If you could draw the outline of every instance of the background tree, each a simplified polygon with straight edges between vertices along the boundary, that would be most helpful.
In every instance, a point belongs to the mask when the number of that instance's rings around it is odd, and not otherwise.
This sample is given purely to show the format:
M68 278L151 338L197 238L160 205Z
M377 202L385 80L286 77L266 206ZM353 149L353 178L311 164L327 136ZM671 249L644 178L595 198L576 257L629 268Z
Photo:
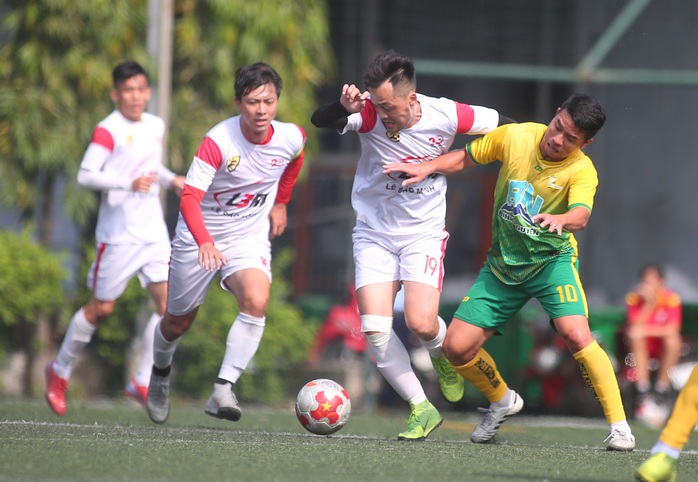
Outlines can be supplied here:
M0 361L10 351L21 356L23 366L31 366L38 349L34 341L37 327L35 322L37 318L50 315L61 309L63 288L62 283L65 277L65 269L57 257L36 243L26 231L17 234L3 229L0 233L0 286L0 350ZM30 390L29 371L25 369L24 373L18 375L21 381L19 385L24 395L28 395Z
M95 123L113 109L109 96L112 85L111 72L115 64L129 57L149 64L143 41L146 25L146 0L82 0L6 0L2 3L6 11L2 24L5 41L0 47L0 142L0 202L19 209L23 221L35 220L40 244L51 247L55 203L61 203L68 214L83 224L95 210L96 198L90 191L77 189L75 178L79 163ZM62 191L62 199L57 199L57 185L64 180L68 187Z
M1 3L3 42L0 46L0 133L0 203L18 209L23 226L35 226L39 243L46 248L52 247L55 216L62 210L71 216L82 226L86 226L97 205L94 193L77 188L76 172L95 123L113 108L108 96L112 86L111 71L115 63L127 58L134 58L147 64L149 60L142 42L146 25L145 0L97 0L83 1L61 0L6 0ZM16 347L24 347L29 355L28 372L40 377L41 370L34 367L50 358L59 319L58 311L43 310L37 313L14 313L20 321L17 326L30 325L21 330L26 339ZM47 308L65 300L62 292L54 289L45 301ZM37 268L34 274L26 273L27 279L36 280L42 275ZM25 383L26 392L40 384Z
M315 90L334 74L334 61L330 45L326 4L324 0L268 0L253 2L246 0L177 0L175 6L173 69L173 93L169 143L171 167L186 169L205 133L219 121L236 114L234 104L234 73L237 68L255 62L263 61L274 67L283 79L283 88L279 105L278 118L304 127L309 140L308 147L312 152L316 146L316 133L309 120L316 106Z

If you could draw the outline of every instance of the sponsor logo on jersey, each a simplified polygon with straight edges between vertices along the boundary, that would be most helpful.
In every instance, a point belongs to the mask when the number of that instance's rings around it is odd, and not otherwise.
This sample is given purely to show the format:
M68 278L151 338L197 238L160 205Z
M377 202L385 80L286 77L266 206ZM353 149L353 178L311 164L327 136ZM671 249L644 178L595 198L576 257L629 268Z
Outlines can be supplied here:
M562 186L555 184L556 179L555 176L550 175L549 180L547 186L557 190L562 190L563 188Z
M240 162L240 156L234 156L226 160L226 167L228 172L233 172L238 166Z
M543 203L543 198L535 194L534 190L532 185L526 181L511 180L509 184L509 189L506 202L498 209L498 216L503 220L512 224L516 230L524 234L535 236L539 236L540 229L533 220L532 217L540 212L541 207Z
M274 158L271 161L271 168L283 168L285 164L284 161L285 160Z

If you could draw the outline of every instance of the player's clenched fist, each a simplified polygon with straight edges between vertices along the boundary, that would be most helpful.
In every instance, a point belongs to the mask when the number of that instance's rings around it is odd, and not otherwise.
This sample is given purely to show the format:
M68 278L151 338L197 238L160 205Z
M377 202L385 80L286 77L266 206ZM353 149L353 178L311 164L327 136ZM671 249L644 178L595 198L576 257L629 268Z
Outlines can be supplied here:
M366 100L369 96L368 91L361 92L360 89L353 84L349 85L345 83L342 89L342 94L340 98L340 102L345 109L350 113L360 112L364 108Z

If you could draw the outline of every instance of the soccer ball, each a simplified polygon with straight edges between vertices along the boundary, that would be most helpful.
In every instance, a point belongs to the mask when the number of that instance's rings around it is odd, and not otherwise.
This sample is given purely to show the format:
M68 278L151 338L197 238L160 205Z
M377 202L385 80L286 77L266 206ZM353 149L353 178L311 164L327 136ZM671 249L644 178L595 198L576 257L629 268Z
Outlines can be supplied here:
M345 389L340 384L328 379L315 379L303 386L297 396L295 407L296 415L302 426L310 432L319 435L329 435L338 431L345 425L349 418L351 410L351 404L349 396Z

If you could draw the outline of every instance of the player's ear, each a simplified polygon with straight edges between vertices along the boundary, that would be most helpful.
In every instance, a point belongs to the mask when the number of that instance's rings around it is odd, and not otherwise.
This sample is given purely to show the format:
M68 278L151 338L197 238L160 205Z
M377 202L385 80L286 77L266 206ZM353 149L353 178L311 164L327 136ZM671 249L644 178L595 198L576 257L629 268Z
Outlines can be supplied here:
M590 138L584 142L580 148L581 149L583 149L590 144L594 142L594 138Z
M113 103L118 103L119 98L118 97L118 92L115 88L111 90L110 95L111 99Z

